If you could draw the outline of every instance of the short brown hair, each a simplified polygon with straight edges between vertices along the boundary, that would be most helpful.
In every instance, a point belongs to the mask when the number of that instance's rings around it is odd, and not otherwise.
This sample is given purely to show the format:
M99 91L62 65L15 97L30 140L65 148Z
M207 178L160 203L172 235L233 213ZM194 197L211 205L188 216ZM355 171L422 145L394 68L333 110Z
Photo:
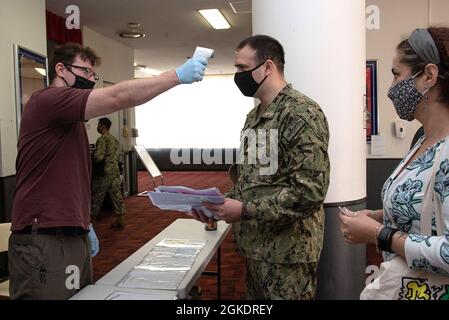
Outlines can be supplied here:
M105 117L98 119L98 123L100 126L100 124L104 126L109 130L111 128L112 124L112 123L109 118Z
M256 56L258 64L262 63L269 59L273 61L276 65L282 74L284 73L285 57L284 49L283 48L279 41L269 36L263 35L255 35L244 40L237 46L236 50L238 51L247 46L251 48L256 51Z
M88 60L94 67L101 64L101 58L97 56L93 49L89 47L84 47L78 44L72 43L68 43L63 45L62 45L55 48L54 55L50 64L49 72L50 82L53 82L56 76L56 72L55 68L58 63L72 64L78 55L84 61Z
M437 83L440 88L441 101L444 103L449 105L449 28L445 27L432 27L428 29L439 51L441 62L438 66L440 75L446 79L439 78ZM403 40L397 47L398 52L400 55L400 62L409 66L412 70L412 74L415 74L424 69L428 63L422 60L412 48L408 42L408 40Z

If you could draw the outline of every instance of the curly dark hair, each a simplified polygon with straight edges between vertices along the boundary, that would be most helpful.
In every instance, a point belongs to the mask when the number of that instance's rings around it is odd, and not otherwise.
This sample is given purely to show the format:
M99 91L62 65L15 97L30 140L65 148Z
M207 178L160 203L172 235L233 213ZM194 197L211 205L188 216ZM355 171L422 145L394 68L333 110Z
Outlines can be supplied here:
M445 27L430 27L428 30L432 37L439 51L441 62L438 66L440 75L446 79L438 78L437 86L440 88L441 102L449 105L449 28ZM408 40L404 40L397 46L397 50L400 55L400 61L408 66L412 69L412 73L415 74L424 69L428 63L422 60L412 48L408 42Z
M50 64L49 68L49 72L50 82L53 82L56 76L56 70L55 68L58 63L71 64L74 62L75 58L79 55L83 61L88 60L94 67L101 64L101 58L97 56L93 49L89 47L84 47L78 44L72 43L69 43L62 45L55 48L54 55Z

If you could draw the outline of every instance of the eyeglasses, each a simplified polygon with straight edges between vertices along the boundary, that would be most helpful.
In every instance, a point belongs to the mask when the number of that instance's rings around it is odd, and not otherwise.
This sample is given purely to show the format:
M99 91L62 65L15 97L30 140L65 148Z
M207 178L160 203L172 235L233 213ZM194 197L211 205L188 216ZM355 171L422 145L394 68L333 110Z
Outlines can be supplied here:
M63 65L68 66L82 70L86 77L88 78L92 76L93 76L95 81L97 81L100 79L99 75L92 70L92 69L85 67L69 64L65 64Z

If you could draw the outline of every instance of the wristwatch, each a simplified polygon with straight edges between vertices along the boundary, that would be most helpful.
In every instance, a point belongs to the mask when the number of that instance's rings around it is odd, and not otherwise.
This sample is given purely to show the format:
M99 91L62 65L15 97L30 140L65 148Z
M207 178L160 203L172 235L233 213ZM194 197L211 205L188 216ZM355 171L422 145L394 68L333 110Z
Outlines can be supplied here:
M248 209L247 204L243 202L242 207L241 216L241 220L243 221L247 221L251 219L251 217L248 211Z

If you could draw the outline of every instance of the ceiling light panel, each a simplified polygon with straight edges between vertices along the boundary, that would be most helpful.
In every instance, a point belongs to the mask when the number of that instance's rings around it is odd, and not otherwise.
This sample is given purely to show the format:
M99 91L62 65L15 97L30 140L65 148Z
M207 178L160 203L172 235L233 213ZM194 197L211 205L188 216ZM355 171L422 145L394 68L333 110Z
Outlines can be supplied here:
M215 29L228 29L231 27L229 23L223 15L218 9L208 9L204 10L198 10L198 11L209 24Z

